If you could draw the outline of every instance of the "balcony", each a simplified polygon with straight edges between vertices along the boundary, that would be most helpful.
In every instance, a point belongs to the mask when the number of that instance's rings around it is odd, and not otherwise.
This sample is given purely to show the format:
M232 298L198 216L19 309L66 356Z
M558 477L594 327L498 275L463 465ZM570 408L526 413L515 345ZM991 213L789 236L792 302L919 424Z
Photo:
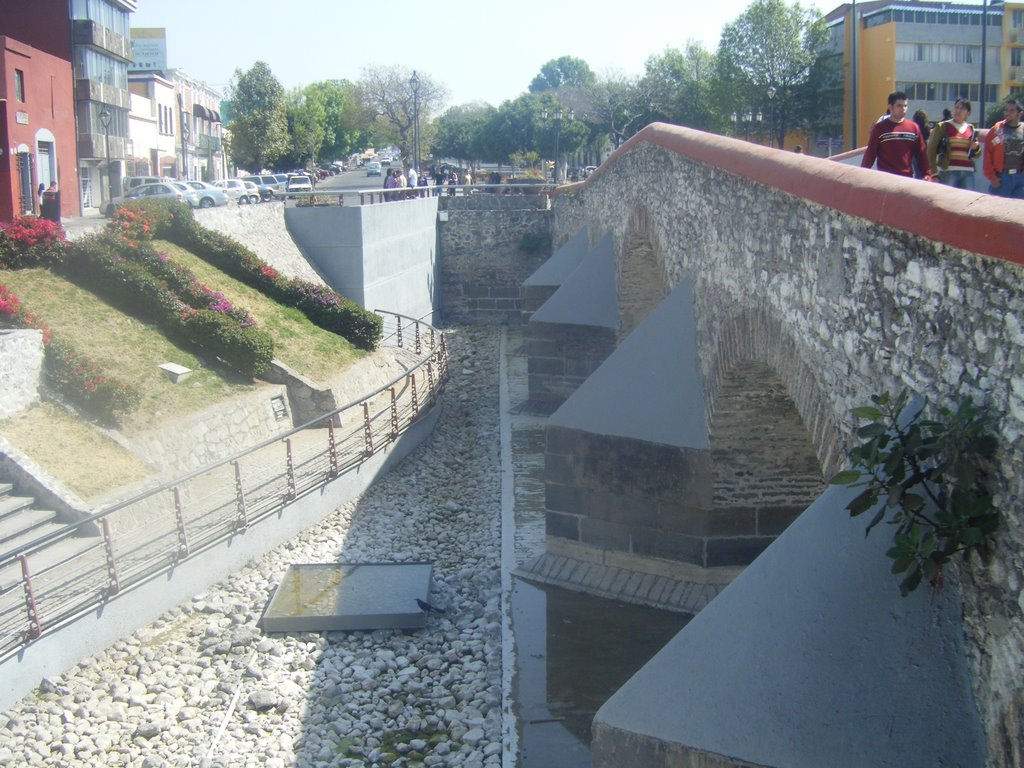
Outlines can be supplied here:
M73 20L73 44L78 45L85 45L103 50L125 61L131 61L132 57L130 40L91 20Z
M202 134L195 137L194 147L200 150L217 151L221 151L221 141L220 137Z

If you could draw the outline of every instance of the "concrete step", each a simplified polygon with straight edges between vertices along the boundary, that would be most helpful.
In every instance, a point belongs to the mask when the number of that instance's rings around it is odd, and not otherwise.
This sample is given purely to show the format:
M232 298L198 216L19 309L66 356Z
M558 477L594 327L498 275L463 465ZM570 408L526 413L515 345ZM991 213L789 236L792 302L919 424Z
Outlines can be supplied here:
M58 529L62 526L57 523L57 516L54 511L46 510L38 510L31 507L26 507L17 512L0 518L0 551L12 550L16 545L15 541L22 541L28 534L32 539L45 535L37 530L48 524L57 524L52 527Z
M0 496L6 495L12 491L14 487L12 483L4 482L0 482Z
M34 499L30 497L26 497L5 495L0 497L0 519L32 505Z

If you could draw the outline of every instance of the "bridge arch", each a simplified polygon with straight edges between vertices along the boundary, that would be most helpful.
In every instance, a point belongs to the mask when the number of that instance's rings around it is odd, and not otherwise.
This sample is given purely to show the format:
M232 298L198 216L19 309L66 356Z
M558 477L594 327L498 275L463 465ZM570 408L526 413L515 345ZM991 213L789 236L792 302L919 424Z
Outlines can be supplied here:
M616 279L619 309L619 322L618 337L619 341L629 335L660 302L668 292L664 253L651 214L645 207L638 205L631 211L625 229L620 252L621 256L617 261Z

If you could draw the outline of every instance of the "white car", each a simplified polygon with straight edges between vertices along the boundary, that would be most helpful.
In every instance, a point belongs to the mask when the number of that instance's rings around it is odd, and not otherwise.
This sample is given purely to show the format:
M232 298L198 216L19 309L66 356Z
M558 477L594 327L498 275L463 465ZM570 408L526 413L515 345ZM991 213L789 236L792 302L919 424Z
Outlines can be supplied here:
M237 178L235 179L227 179L214 182L215 186L223 190L227 195L241 204L256 203L260 201L260 194L258 189L254 183L245 181Z
M230 199L225 190L205 182L197 180L188 180L183 183L194 190L199 200L199 208L206 208L223 205L227 205Z
M287 192L312 192L312 184L308 176L298 174L296 175L289 175L287 183Z
M366 171L366 176L380 176L382 172L382 168L381 163L376 161L372 161L365 165Z

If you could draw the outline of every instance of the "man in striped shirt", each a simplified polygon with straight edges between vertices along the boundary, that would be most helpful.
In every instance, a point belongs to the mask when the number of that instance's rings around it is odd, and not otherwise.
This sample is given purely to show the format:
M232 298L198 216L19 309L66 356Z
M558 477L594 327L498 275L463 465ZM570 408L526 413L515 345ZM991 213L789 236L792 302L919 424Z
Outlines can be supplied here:
M975 163L974 158L980 151L980 145L973 127L967 121L971 111L971 103L965 99L960 98L955 101L951 120L945 120L937 124L929 137L927 149L931 173L946 185L961 189L974 190Z
M888 95L889 112L888 116L876 123L872 128L867 146L862 159L861 167L870 168L877 162L878 170L913 178L912 158L916 158L918 167L924 170L924 180L931 180L927 158L925 141L920 129L914 121L906 118L908 99L904 92L898 91Z

